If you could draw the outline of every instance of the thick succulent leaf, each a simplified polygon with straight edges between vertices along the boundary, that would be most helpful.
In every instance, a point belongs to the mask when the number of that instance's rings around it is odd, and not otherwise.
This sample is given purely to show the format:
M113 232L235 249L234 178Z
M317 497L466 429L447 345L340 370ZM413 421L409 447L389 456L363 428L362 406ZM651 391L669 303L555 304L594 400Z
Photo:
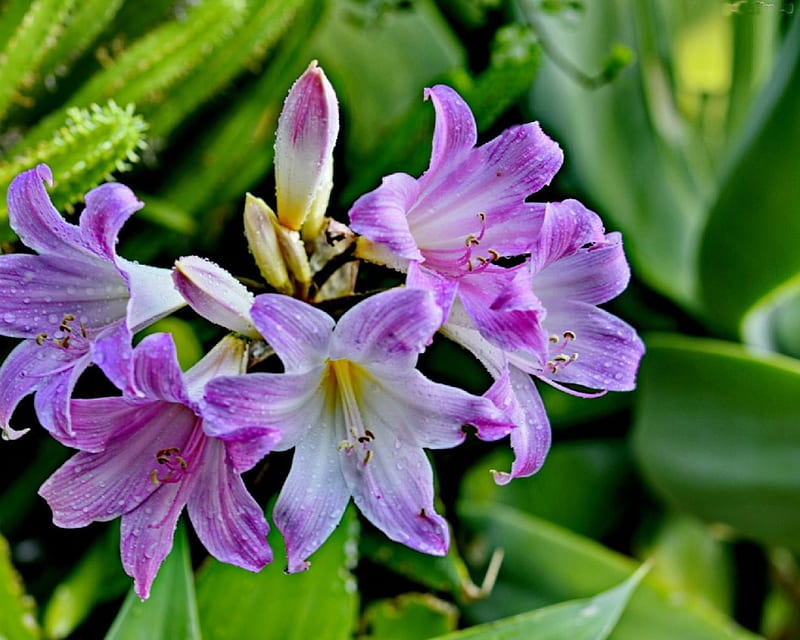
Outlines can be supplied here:
M800 513L797 508L800 480L795 467L800 451L800 362L789 357L755 354L736 344L664 334L651 337L640 377L640 390L635 421L635 453L646 477L657 490L675 504L709 522L723 522L749 537L770 544L800 549Z
M23 586L11 562L9 546L5 538L0 535L0 600L4 604L0 609L0 632L5 640L38 640L41 636L40 630L36 620L32 599L24 594Z
M152 587L149 598L142 602L132 588L104 640L143 640L153 638L181 638L187 640L200 640L201 636L199 628L193 577L187 536L184 526L179 526L174 538L172 551L161 566Z
M267 566L259 573L253 573L209 559L199 572L197 586L201 625L204 640L224 640L253 637L254 629L261 640L298 640L308 638L319 638L347 640L354 634L358 606L355 580L350 571L355 563L354 553L357 523L352 507L346 513L340 525L313 557L313 565L307 572L286 576L280 561ZM268 539L278 555L281 546L278 534L274 528Z

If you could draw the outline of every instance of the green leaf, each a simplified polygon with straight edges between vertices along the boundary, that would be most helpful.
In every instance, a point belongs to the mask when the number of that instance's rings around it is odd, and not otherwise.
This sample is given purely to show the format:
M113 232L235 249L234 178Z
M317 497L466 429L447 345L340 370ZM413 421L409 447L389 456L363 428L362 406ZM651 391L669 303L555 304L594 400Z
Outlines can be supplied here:
M36 621L33 600L25 594L22 584L11 562L9 546L5 538L0 535L0 603L0 636L5 640L35 640L41 637L39 628Z
M210 559L199 572L197 584L198 603L204 640L235 640L251 637L256 629L259 640L285 640L315 638L350 640L355 629L358 600L356 584L350 571L355 563L354 553L357 534L357 522L352 506L334 533L311 558L312 567L302 574L284 575L280 559L257 573L253 573ZM269 537L273 550L278 554L279 535L273 530Z
M54 184L49 193L56 208L63 209L81 200L85 192L98 184L112 172L128 170L131 162L138 160L137 152L142 148L145 125L141 117L135 114L132 105L123 108L111 102L102 107L94 105L89 109L68 109L66 123L56 131L51 139L28 148L8 162L0 162L0 190L5 192L16 175L43 162L49 165L53 173ZM4 199L0 205L0 221L5 222L7 218L7 207Z
M505 558L491 596L468 607L467 613L478 622L490 621L561 601L589 597L622 580L634 570L635 562L610 550L591 540L508 506L482 502L463 501L458 504L458 512L463 522L474 535L470 556L476 561L500 546L505 550ZM615 640L674 640L679 637L695 640L744 640L756 637L737 628L734 623L692 596L683 593L679 599L659 577L652 574L644 579L611 637Z
M648 349L639 377L639 398L635 419L635 452L646 477L657 490L675 504L709 522L723 522L747 536L766 543L800 550L800 513L797 508L797 497L800 493L800 477L796 472L796 462L800 457L800 361L783 356L755 354L736 344L670 335L654 335L647 340Z
M800 147L800 120L795 116L800 110L800 20L796 17L784 42L772 76L750 112L746 127L734 148L722 184L712 208L701 248L700 267L704 311L717 327L731 335L742 334L747 313L758 312L758 307L769 306L785 295L787 290L800 291L800 256L796 241L800 234L800 216L789 213L800 211L800 187L793 150Z
M172 550L163 563L154 581L149 599L141 601L132 588L104 640L150 640L154 638L180 638L184 640L200 640L200 634L188 542L185 527L181 524L176 531Z
M369 632L363 638L371 640L424 640L442 635L456 629L458 613L456 608L450 603L443 601L428 593L406 593L395 598L379 600L370 604L364 614L364 622Z
M129 588L130 578L123 572L119 558L119 536L118 527L112 525L101 538L95 542L70 573L55 589L43 613L43 626L46 636L54 640L67 637L80 624L84 621L95 606L105 601L121 596Z
M541 640L605 640L614 628L631 596L643 577L648 567L644 565L620 585L589 599L563 603L443 636L438 640L528 640L532 637Z

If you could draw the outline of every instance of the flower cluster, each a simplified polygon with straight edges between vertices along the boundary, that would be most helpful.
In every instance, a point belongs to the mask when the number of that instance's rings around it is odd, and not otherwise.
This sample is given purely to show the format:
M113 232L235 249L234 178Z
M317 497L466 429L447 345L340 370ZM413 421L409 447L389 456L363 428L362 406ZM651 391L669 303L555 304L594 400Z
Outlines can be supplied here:
M79 225L70 224L53 208L44 185L54 179L44 164L16 177L8 192L10 225L34 254L0 255L0 334L23 339L0 367L0 425L5 440L24 434L9 423L18 402L31 393L39 422L59 441L78 450L40 489L59 527L77 527L121 517L121 560L140 597L146 598L159 567L170 550L176 523L185 506L201 543L218 559L256 572L272 559L264 513L240 478L270 452L294 449L293 463L271 516L285 539L288 572L300 571L337 525L351 497L363 515L390 538L422 552L444 555L449 545L448 525L435 508L432 468L424 450L454 447L463 441L467 424L480 439L494 441L508 436L516 456L510 472L493 472L498 483L533 474L542 464L550 443L549 425L534 379L582 397L633 388L643 346L632 327L598 307L624 290L630 277L619 234L605 232L598 216L575 201L535 203L528 198L550 182L562 163L562 152L535 122L512 128L479 147L473 114L458 93L443 85L425 91L436 112L430 166L419 179L396 173L356 201L349 212L349 227L326 216L332 186L333 148L339 131L336 95L321 69L313 62L291 89L279 121L276 142L276 209L248 194L243 221L250 249L270 292L255 296L224 268L199 256L182 256L171 270L141 265L118 257L115 248L119 228L142 205L126 186L109 182L87 193ZM465 347L485 366L495 382L480 396L428 379L417 368L417 359L439 332ZM195 366L181 372L171 335L155 332L132 347L133 334L187 303L197 314L229 331ZM405 285L366 297L355 290L359 259L379 263L407 274ZM72 398L77 379L94 363L120 391L118 397ZM258 371L257 364L271 356L281 360L281 373ZM336 320L317 303L334 298L343 312Z

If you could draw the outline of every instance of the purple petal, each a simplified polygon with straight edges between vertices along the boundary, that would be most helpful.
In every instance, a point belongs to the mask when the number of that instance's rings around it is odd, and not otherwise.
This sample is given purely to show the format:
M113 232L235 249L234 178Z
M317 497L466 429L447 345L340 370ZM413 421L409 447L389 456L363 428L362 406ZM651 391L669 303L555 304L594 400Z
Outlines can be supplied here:
M86 206L80 217L80 231L86 244L91 247L99 255L105 256L109 261L114 262L116 258L116 246L118 234L125 221L136 211L144 206L127 186L117 183L106 183L86 193L85 198Z
M239 474L249 470L268 454L276 449L282 437L281 430L262 427L244 427L231 432L219 439L224 442L228 458L234 471Z
M460 298L466 312L486 339L505 350L513 350L520 349L544 355L547 348L547 337L540 325L544 312L540 302L531 289L529 275L524 266L513 269L488 268L478 274L461 279L459 287Z
M125 317L128 298L125 282L112 265L93 260L77 261L71 258L27 255L7 255L0 258L0 334L16 337L34 337L40 333L55 334L66 316L71 315L90 332L109 325Z
M322 413L324 396L320 391L323 368L319 367L303 373L295 374L278 374L252 373L242 376L217 378L207 383L201 409L204 418L203 427L208 435L232 441L255 437L252 428L261 428L271 441L273 428L281 431L281 440L274 448L281 451L291 448L303 438L308 430L318 423Z
M92 362L98 365L113 384L127 395L135 395L136 391L132 368L133 354L131 342L132 338L130 330L124 321L120 321L101 332L90 346Z
M439 171L442 167L459 161L461 157L470 152L477 142L477 129L474 117L468 105L453 89L445 85L437 85L424 91L425 100L430 99L434 107L436 116L431 155L431 160L428 173Z
M449 316L452 306L455 301L458 288L458 280L446 277L435 271L427 268L418 262L410 262L405 286L430 291L442 312L442 318L445 319Z
M516 456L510 473L492 470L496 484L505 485L514 478L531 476L541 468L550 446L551 436L549 421L539 393L529 375L511 365L506 374L500 377L486 394L500 409L504 410L518 426L511 431L510 442Z
M247 339L235 334L227 334L199 361L190 368L184 376L184 381L193 404L201 398L204 392L205 386L213 378L225 376L237 376L245 373L247 369L249 344Z
M410 231L407 214L420 194L417 180L406 174L396 173L383 178L381 185L374 190L360 197L353 205L348 214L352 230L364 236L373 242L388 247L391 252L402 258L420 262L423 258L418 248L416 240Z
M43 181L52 184L52 174L47 165L41 164L35 168L20 174L12 181L8 191L8 212L10 226L27 246L40 253L82 259L93 255L83 244L78 227L66 222L54 207L44 186Z
M255 325L282 361L287 372L297 372L319 366L326 358L335 321L327 314L305 303L287 296L278 294L263 294L257 296L251 310L251 315Z
M265 539L269 529L263 511L248 492L239 476L234 472L226 458L225 446L222 442L208 439L205 446L202 475L188 499L188 512L196 533L209 552L220 561L256 572L272 560L272 553Z
M373 380L368 389L362 389L359 395L359 403L364 414L363 421L370 429L375 439L382 438L395 439L412 446L435 449L455 447L463 441L466 435L461 426L468 424L475 426L483 439L493 440L506 436L513 426L491 401L451 386L432 382L415 369L400 373L392 373L388 367L381 373L370 372Z
M70 410L70 402L77 380L89 365L91 360L85 354L70 362L70 366L42 378L42 384L38 389L34 398L34 405L39 422L54 437L67 446L73 446L73 438L74 434Z
M413 367L417 357L429 343L442 322L441 311L429 292L418 289L395 288L370 297L348 310L340 319L334 331L330 355L332 359L344 358L364 364L376 362L401 369Z
M644 345L633 327L611 314L590 304L573 301L564 301L556 307L550 309L544 327L553 334L560 336L569 331L575 338L563 345L563 353L567 356L577 353L578 357L547 377L557 381L577 384L594 389L625 391L635 388L636 373L644 350ZM551 348L551 361L555 354Z
M173 279L177 289L192 308L200 315L213 323L252 338L261 338L250 319L250 309L253 303L253 294L230 273L209 260L195 256L186 256L176 261L173 273Z
M274 522L284 537L287 555L287 572L294 573L309 568L307 558L319 548L339 523L349 500L350 495L343 477L337 449L336 433L331 424L321 424L316 427L313 434L299 443L295 450L291 469L278 498L273 513Z
M532 243L530 265L533 274L537 274L549 265L566 256L572 255L586 245L604 242L605 238L602 222L597 214L591 211L575 200L548 203L541 230Z
M180 308L187 303L174 286L171 270L144 265L118 258L116 263L127 279L130 292L130 299L127 315L129 328L135 332L152 324L159 319Z
M630 270L622 246L621 235L617 233L609 233L603 242L586 249L581 249L550 264L534 276L534 290L545 306L549 308L551 300L570 299L593 304L601 304L616 297L626 288L630 278Z
M146 397L159 399L180 404L189 404L189 397L181 369L178 363L175 345L171 334L160 333L146 336L133 351L133 366L135 387Z
M134 579L134 590L141 599L148 599L151 586L160 566L172 548L174 536L180 514L192 489L190 481L161 485L158 491L153 492L140 506L124 514L121 521L121 539L120 548L123 567L126 573Z
M372 455L367 461L360 455L343 453L342 471L356 504L367 519L384 532L389 538L422 552L435 555L446 555L449 544L449 531L446 521L434 511L433 476L430 464L423 450L395 439L377 437L370 443Z

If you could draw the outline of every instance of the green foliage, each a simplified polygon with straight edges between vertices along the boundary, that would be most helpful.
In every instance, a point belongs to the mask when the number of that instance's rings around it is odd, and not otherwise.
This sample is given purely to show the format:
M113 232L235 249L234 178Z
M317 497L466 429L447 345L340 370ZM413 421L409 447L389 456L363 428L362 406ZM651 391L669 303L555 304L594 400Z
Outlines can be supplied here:
M36 640L41 637L40 630L35 617L34 603L30 597L25 595L23 586L11 563L8 542L0 535L0 600L4 604L0 609L0 633L8 640Z

